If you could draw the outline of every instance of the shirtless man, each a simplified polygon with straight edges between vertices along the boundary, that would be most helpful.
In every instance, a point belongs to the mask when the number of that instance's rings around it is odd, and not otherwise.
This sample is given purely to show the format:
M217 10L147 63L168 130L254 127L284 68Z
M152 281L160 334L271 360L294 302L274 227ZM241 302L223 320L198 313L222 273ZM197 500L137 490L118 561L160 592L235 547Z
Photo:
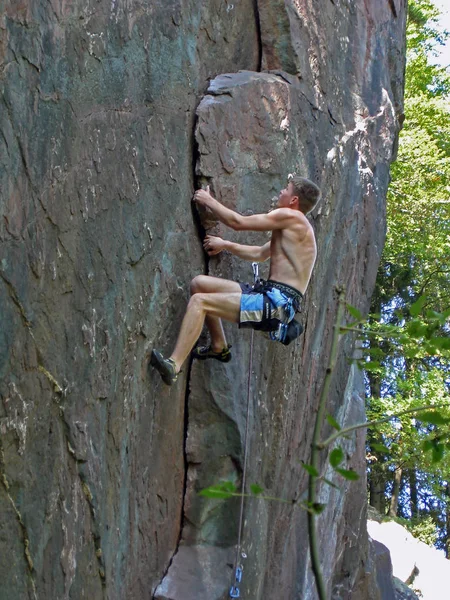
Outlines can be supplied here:
M195 348L193 356L200 359L215 358L222 362L229 362L231 356L222 325L221 319L237 323L242 327L250 327L271 332L272 339L282 340L288 322L292 320L309 283L317 252L313 229L305 215L312 210L320 198L320 190L315 184L304 178L293 176L286 187L280 192L276 209L268 213L243 216L227 208L211 196L208 188L195 191L194 202L211 210L216 218L227 226L238 231L272 231L271 240L262 246L247 246L227 241L215 236L205 236L204 247L210 256L226 250L245 260L259 262L270 259L269 281L255 286L203 275L196 276L191 283L191 298L186 311L175 347L170 357L166 359L156 350L152 351L151 363L159 372L164 382L169 385L175 382L182 365L196 343L205 321L211 336L211 346Z

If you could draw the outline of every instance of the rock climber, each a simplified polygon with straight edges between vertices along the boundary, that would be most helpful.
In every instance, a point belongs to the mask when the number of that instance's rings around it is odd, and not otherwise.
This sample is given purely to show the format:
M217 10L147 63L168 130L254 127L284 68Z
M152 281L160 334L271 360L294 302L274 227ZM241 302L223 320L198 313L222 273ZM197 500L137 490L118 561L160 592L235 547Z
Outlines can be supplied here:
M320 189L308 179L295 175L289 179L286 188L279 193L277 208L268 213L244 216L224 206L211 195L209 188L196 190L193 199L196 203L210 210L217 219L235 231L272 231L271 240L262 246L251 246L234 243L216 236L206 235L203 245L207 253L212 256L226 250L244 260L260 262L270 259L269 279L252 285L204 275L196 276L191 283L191 295L174 350L168 358L164 358L161 353L153 349L150 364L157 369L164 383L171 385L175 382L183 364L199 337L205 321L211 337L211 345L198 347L193 350L194 359L215 359L227 363L231 358L230 347L227 343L221 319L237 323L241 326L271 332L271 338L286 343L284 339L289 324L294 318L309 282L317 253L314 231L306 216L314 207L321 197Z

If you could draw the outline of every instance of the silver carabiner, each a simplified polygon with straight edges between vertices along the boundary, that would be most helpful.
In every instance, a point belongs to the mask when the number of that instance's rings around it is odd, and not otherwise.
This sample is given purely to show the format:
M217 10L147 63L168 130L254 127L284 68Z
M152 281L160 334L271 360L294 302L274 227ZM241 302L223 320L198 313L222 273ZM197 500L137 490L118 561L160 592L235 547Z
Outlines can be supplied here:
M258 281L259 277L259 266L257 262L252 262L252 266L254 278L254 283L256 283Z

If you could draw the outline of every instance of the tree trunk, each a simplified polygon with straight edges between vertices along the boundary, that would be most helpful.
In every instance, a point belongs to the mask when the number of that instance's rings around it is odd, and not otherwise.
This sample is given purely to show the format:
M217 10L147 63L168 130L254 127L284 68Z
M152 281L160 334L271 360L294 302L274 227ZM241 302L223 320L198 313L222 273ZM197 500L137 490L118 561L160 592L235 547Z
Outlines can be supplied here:
M381 469L377 468L374 464L370 470L369 483L369 504L374 508L380 513L384 515L385 513L385 481L384 474Z
M390 517L396 517L397 515L399 497L403 471L402 467L398 467L394 473L394 478L392 494L390 502L389 513L388 513Z
M409 476L410 498L410 506L411 518L414 518L418 516L418 512L417 489L417 483L416 472L414 468L409 469Z

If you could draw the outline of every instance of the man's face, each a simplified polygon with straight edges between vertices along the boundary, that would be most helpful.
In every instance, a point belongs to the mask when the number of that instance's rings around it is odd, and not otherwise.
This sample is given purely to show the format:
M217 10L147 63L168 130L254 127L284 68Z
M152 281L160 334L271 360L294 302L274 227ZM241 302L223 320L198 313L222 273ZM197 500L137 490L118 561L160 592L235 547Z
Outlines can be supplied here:
M280 191L278 199L278 206L279 208L284 207L290 207L291 202L294 197L293 185L291 181L287 185L287 187Z

